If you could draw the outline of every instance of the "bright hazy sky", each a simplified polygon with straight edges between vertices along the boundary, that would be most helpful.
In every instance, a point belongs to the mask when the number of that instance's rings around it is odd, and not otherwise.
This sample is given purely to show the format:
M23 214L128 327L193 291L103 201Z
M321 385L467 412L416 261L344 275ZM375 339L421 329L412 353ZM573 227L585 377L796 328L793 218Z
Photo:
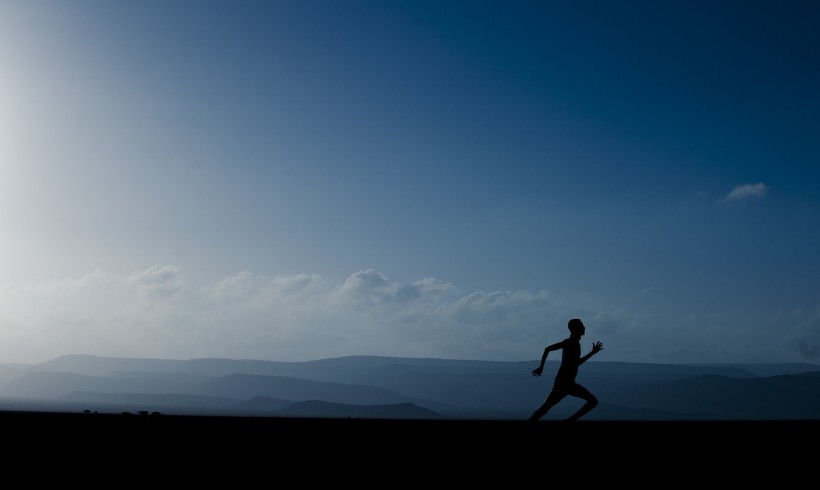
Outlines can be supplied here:
M545 346L566 337L569 318L585 320L584 352L598 339L605 347L595 360L639 362L820 362L820 3L808 1L408 1L0 0L0 362L43 362L64 354L166 358L218 357L297 361L359 354L511 361L539 359Z

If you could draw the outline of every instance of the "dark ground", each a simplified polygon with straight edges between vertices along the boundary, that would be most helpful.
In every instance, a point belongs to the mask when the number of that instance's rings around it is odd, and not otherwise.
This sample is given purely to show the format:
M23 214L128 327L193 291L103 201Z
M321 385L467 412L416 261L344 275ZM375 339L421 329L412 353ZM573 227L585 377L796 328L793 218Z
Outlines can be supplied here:
M553 487L559 483L585 486L602 483L660 487L688 485L791 483L814 481L820 421L729 421L699 422L543 421L533 424L522 421L468 421L274 418L19 412L1 412L5 470L13 470L18 462L54 470L40 475L91 485L102 475L113 485L153 481L157 484L230 484L232 488L251 486L298 486L329 483L362 487L378 486L459 485L515 484Z

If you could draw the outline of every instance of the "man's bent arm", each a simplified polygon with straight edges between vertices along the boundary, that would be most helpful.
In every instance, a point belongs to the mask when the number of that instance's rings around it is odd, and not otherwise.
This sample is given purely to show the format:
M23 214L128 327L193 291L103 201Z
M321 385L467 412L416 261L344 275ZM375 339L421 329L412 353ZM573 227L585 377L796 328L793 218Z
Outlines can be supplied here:
M544 368L545 362L548 356L549 352L560 349L563 345L563 341L556 343L546 347L542 355L539 367L532 371L532 375L539 376Z

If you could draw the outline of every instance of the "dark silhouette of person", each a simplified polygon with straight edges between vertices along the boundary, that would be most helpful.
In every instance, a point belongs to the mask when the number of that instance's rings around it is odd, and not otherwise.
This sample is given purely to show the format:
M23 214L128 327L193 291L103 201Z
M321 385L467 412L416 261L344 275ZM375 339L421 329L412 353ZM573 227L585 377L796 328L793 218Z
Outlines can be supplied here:
M581 352L580 339L585 333L585 326L580 319L575 318L568 321L569 337L561 341L548 346L544 350L539 366L531 372L534 377L541 376L549 352L558 350L562 350L562 359L552 389L541 406L529 417L529 422L536 422L542 417L554 406L567 396L571 396L583 399L587 402L566 420L575 421L596 407L599 400L586 388L576 382L579 366L604 348L600 341L593 343L591 352L582 357Z

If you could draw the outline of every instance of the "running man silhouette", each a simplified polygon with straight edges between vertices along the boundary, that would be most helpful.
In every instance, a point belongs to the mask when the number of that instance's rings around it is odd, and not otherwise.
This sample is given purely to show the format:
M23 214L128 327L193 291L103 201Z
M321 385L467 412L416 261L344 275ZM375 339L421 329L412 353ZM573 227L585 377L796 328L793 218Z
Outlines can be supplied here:
M604 348L600 341L593 343L591 352L582 357L581 352L580 339L585 333L585 327L582 321L578 318L569 320L568 325L570 336L562 341L547 346L544 350L539 367L532 371L532 375L536 377L541 376L549 351L562 350L562 359L552 389L541 406L529 417L529 422L536 422L547 413L550 409L567 396L579 397L587 402L566 420L575 421L596 407L599 400L586 388L576 382L579 366Z

